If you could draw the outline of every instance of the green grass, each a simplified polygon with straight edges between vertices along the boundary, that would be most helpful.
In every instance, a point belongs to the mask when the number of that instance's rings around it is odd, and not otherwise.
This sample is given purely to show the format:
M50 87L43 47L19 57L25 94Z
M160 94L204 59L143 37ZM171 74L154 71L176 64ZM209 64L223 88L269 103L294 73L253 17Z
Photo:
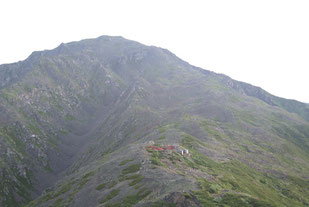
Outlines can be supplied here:
M136 194L132 194L125 197L121 202L113 203L109 203L105 206L116 207L129 207L133 206L148 196L152 191L146 188L141 188Z
M30 202L27 206L28 207L34 207L46 202L57 198L57 199L53 205L54 206L64 206L69 205L72 201L75 194L79 192L88 181L90 181L91 177L95 174L95 171L91 171L89 172L84 174L84 175L77 179L71 179L58 187L57 189L49 192L35 200ZM64 195L68 195L68 199L62 199L63 194Z
M103 187L104 189L107 184L108 183L102 183L104 184L97 185L95 189L98 190L98 191L103 189Z
M205 120L200 122L200 126L208 135L209 136L222 141L226 136L218 131L219 130L215 130L214 127L215 125L212 123L208 121Z
M134 186L134 189L138 189L142 187L144 184L145 183L142 183L138 184Z
M57 199L53 205L53 207L64 207L65 206L64 203L64 199L62 198L58 198L60 199Z
M90 171L92 172L89 172L82 176L81 181L79 183L79 189L81 189L89 180L90 182L91 177L96 173L94 171Z
M107 186L108 189L110 189L114 187L116 185L117 185L118 182L114 180L112 181L110 181Z
M140 201L142 200L150 194L152 192L149 189L143 188L136 193L138 194L133 195L131 195L127 196L122 202L124 207L125 206L132 206L136 204Z
M98 162L100 164L104 162L110 158L111 154L108 150L107 152L105 152L101 153L102 157Z
M144 176L140 175L136 175L133 179L129 184L129 186L133 186L137 184L143 180L144 178Z
M284 178L279 178L272 174L266 174L259 171L236 159L221 163L214 161L200 152L200 150L207 151L208 146L200 140L195 137L188 134L184 133L181 145L190 150L190 156L181 156L176 153L168 154L154 150L146 149L150 154L150 159L154 165L163 165L161 159L170 159L176 166L181 165L201 171L213 176L215 179L210 181L203 179L198 179L200 190L193 192L204 206L254 206L281 206L287 204L290 206L309 206L309 181L297 176L288 176ZM225 139L225 135L217 134L217 132L212 132L212 137L217 135L216 139ZM221 196L213 196L218 193Z
M67 183L61 187L59 191L52 196L52 198L55 198L59 196L64 194L72 189L72 184L73 183L69 182Z
M140 170L141 164L137 163L139 164L134 164L130 165L124 169L122 170L122 174L125 175L130 173L134 173Z
M42 196L38 199L36 203L39 204L43 203L56 198L67 193L67 192L71 190L73 186L73 182L71 180L62 185L58 191L57 190L48 192L48 193L43 196ZM29 202L29 206L34 206L34 204L32 201L30 204Z
M169 127L169 125L164 125L166 126L161 126L159 129L159 133L161 133L161 134L166 132L166 131Z
M218 203L220 205L227 205L231 207L237 207L241 206L246 207L273 207L275 206L271 204L264 201L262 201L246 196L237 195L233 194L225 194L222 199L222 200L215 202Z
M176 152L172 152L167 158L171 161L172 161L173 164L176 164L176 161L180 161L179 162L183 160L183 158L180 154Z
M117 185L118 182L114 180L109 182L108 182L100 184L101 185L97 185L95 189L99 191L105 188L110 189L114 187L116 185Z
M162 135L158 138L159 142L161 140L165 140L167 138L163 135Z
M128 159L126 160L120 161L122 162L118 165L121 166L126 165L128 163L134 160L132 159Z
M150 159L151 163L155 165L161 166L165 165L161 162L162 154L163 153L158 152L160 151L147 149L147 152L151 153L151 155Z
M120 191L120 189L115 189L111 191L105 198L100 200L99 203L101 204L106 202L112 199L118 195Z
M66 121L70 121L77 120L75 119L77 118L72 115L68 114L67 115L66 114L64 118Z
M184 157L184 162L188 167L200 170L217 177L217 180L208 181L204 179L200 179L198 180L201 190L195 192L195 194L204 206L216 206L220 205L237 206L281 206L285 204L288 206L306 206L309 202L308 196L309 194L309 181L302 178L292 176L280 179L268 174L264 174L239 161L235 160L223 163L217 163L199 152L197 149L205 146L191 136L184 136L182 143L185 147L189 149L191 154L189 158ZM214 199L213 194L222 192L220 191L225 190L242 193L241 195L231 193L229 194L222 194L224 195L221 199L217 200Z
M158 201L153 203L152 202L151 207L176 207L176 204L171 203L167 203L164 201Z
M121 203L107 203L106 202L105 207L121 207Z
M163 162L161 162L159 157L151 157L151 159L150 159L152 164L160 166L164 165L161 163Z
M122 176L119 178L119 182L120 180L121 182L127 180L132 180L136 182L138 181L139 180L140 181L145 177L139 174L134 174L136 175L129 175L131 176L125 175L127 176ZM135 181L136 179L137 181Z
M136 194L132 194L125 197L122 201L114 203L106 203L105 206L112 207L129 207L133 206L148 196L152 191L146 188L141 188ZM104 203L118 195L119 191L114 191L116 192L112 192L104 199L99 203Z

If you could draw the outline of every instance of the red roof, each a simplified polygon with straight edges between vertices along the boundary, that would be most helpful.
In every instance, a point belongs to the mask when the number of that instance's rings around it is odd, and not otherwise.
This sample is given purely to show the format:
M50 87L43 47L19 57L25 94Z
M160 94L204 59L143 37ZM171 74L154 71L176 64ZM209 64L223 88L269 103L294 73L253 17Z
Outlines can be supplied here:
M175 149L175 146L167 146L166 149L169 150Z

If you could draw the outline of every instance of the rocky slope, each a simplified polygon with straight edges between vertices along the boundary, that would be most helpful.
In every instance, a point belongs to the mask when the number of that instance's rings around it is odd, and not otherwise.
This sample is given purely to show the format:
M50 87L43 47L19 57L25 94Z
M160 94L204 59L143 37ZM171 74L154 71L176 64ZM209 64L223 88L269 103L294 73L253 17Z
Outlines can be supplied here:
M155 47L150 47L119 37L102 36L98 38L63 44L53 50L47 51L35 52L25 61L0 66L0 205L5 206L117 206L293 206L309 206L309 105L276 97L257 87L233 80L228 77L192 66L178 58L167 50ZM146 148L153 145L161 146L172 145L189 149L190 155L181 156L178 152L150 150Z

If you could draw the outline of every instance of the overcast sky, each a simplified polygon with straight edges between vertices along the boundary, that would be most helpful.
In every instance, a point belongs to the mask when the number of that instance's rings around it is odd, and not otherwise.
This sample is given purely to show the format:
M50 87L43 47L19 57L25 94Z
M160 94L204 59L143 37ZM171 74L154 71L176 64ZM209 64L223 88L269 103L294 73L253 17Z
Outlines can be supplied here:
M56 48L61 42L67 42L104 35L115 35L138 41L144 44L167 48L181 58L196 66L216 72L225 74L237 80L244 81L263 88L272 94L309 103L309 0L214 0L210 1L204 0L199 1L191 0L184 1L178 0L122 0L97 0L72 1L68 0L0 0L0 64L14 62L26 59L33 51Z

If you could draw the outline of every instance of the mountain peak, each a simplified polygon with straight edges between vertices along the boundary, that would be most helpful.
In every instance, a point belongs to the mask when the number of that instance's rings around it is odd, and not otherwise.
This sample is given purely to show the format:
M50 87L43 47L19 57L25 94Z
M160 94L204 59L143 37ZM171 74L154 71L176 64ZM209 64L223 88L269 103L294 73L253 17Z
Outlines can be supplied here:
M101 36L97 38L61 44L53 50L34 52L25 61L0 66L0 205L6 207L27 205L36 207L51 206L151 206L304 206L309 204L308 178L309 170L309 108L307 104L280 98L272 95L260 88L190 65L165 49L145 45L116 36Z

